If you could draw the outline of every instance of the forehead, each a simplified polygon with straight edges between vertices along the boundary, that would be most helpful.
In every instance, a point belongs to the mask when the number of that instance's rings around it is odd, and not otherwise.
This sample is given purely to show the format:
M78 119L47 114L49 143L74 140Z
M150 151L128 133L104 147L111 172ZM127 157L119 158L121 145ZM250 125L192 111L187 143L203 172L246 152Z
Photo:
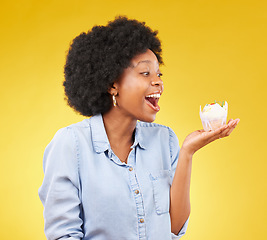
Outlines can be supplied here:
M139 54L136 56L131 60L131 66L133 67L137 67L138 65L145 64L149 64L157 66L159 66L158 60L156 56L152 51L148 49L145 53Z

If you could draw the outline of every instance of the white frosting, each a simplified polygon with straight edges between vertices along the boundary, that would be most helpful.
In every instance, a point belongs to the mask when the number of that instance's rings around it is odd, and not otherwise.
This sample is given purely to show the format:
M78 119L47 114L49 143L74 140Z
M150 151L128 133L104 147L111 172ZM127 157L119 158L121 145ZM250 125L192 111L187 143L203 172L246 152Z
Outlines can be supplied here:
M226 110L217 103L216 103L212 105L209 105L211 104L205 106L202 112L202 116L206 119L218 119L222 118L227 114L227 110Z

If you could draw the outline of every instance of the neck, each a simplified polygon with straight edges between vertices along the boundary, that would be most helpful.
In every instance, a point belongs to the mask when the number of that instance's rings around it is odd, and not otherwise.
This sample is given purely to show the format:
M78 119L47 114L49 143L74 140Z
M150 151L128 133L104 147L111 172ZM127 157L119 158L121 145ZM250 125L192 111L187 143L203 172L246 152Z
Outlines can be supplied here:
M111 146L128 145L132 146L133 140L133 135L136 125L137 120L125 115L121 114L113 108L113 109L103 115L103 120L106 132Z

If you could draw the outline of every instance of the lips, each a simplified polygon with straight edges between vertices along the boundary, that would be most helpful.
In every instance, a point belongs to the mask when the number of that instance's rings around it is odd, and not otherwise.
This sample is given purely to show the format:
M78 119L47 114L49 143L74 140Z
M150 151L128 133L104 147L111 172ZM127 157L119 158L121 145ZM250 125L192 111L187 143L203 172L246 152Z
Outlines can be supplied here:
M155 111L157 112L161 109L160 108L158 104L159 98L160 98L160 94L159 93L155 93L153 94L147 95L145 98L146 102L149 106L150 107Z

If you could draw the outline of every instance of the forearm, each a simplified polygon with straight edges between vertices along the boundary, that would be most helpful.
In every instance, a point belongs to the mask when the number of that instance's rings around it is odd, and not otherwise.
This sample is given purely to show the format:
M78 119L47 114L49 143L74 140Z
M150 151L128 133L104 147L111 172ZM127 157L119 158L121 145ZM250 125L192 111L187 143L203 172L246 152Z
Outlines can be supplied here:
M187 153L182 147L179 155L178 162L173 181L170 192L170 209L171 225L171 229L174 234L178 233L189 216L190 212L190 181L191 177L192 159L192 155Z

